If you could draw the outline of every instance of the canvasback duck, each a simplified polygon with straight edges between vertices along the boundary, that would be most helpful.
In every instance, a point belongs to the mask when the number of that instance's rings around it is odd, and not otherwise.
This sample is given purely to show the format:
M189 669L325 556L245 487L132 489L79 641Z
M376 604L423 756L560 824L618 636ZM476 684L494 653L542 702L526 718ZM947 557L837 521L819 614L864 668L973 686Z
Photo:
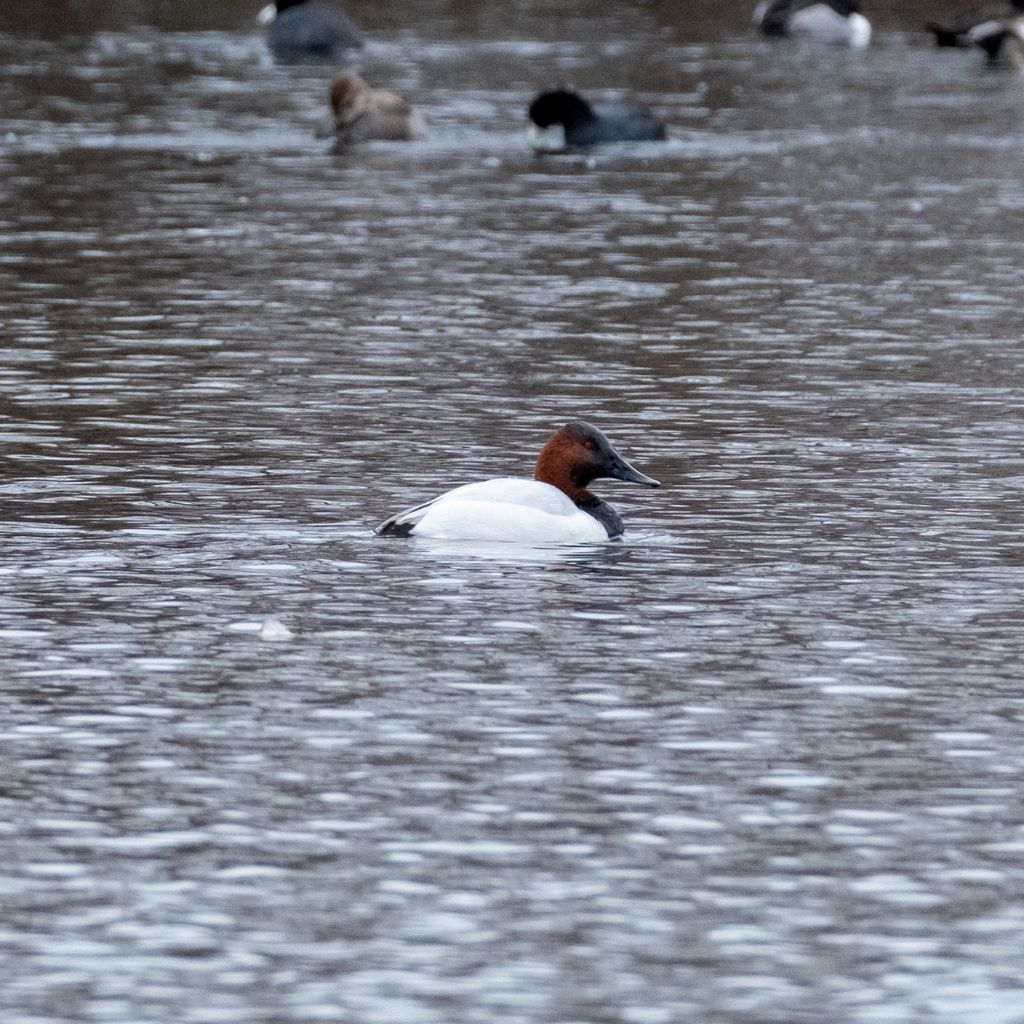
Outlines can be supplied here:
M335 122L337 146L373 140L407 141L423 137L426 133L426 124L421 114L395 93L373 89L357 74L346 72L338 76L330 85L329 96Z
M963 11L944 23L929 23L925 27L935 38L936 45L940 47L969 47L979 43L978 30L985 26L982 35L987 35L992 23L1004 22L1017 16L1024 14L1024 0L1004 1L1000 3L993 3Z
M603 542L620 538L625 530L622 519L613 507L586 489L592 480L606 476L658 488L659 482L635 470L619 454L600 430L579 420L563 427L549 439L536 461L534 479L501 478L465 485L388 519L374 531L381 536L421 536L440 539L566 544Z
M986 54L988 67L1019 72L1024 68L1024 16L1019 15L1004 20L983 23L976 26L968 33L969 42L980 47Z
M533 100L528 110L529 119L542 129L558 123L563 125L566 146L570 148L585 147L602 143L629 141L660 141L666 138L665 126L647 107L631 106L609 106L594 108L578 94L564 89L543 92Z
M859 11L859 0L765 0L755 8L753 19L764 35L771 37L797 36L862 49L868 45L871 35L871 25Z
M363 35L351 18L338 8L327 3L311 2L307 0L277 0L263 9L259 15L260 22L268 25L267 34L268 45L276 61L283 64L326 63L344 64L348 61L348 51L363 47Z

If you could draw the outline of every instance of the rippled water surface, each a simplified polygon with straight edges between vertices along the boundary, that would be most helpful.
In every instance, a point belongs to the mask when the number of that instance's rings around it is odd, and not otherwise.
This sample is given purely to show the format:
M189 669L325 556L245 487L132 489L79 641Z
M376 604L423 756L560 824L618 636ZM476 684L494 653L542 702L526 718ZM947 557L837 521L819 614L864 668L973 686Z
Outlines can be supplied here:
M916 37L882 33L863 55L767 45L741 35L686 46L651 19L627 39L599 19L510 40L436 26L371 37L362 74L417 100L433 129L428 141L329 155L323 134L327 71L274 69L256 35L135 31L44 42L0 36L0 336L2 740L0 998L8 1024L343 1021L355 1024L732 1024L736 1022L1019 1024L1024 1020L1024 708L1021 695L1022 289L1024 285L1024 85L982 70L973 53L935 53ZM473 478L525 474L549 432L576 416L596 422L661 491L598 484L627 520L627 541L592 549L522 549L376 540L370 528L391 513ZM524 108L539 86L570 81L601 100L636 94L669 122L670 142L539 159L526 142Z

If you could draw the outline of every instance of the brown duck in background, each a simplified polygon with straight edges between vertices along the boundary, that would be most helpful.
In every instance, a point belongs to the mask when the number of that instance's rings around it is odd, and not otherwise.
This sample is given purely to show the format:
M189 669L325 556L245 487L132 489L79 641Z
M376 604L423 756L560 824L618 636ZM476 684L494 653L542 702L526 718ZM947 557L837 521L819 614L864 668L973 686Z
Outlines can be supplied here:
M424 137L426 133L426 124L422 115L394 92L373 89L357 74L345 71L331 83L329 95L335 123L336 143L338 147L373 140L408 141Z

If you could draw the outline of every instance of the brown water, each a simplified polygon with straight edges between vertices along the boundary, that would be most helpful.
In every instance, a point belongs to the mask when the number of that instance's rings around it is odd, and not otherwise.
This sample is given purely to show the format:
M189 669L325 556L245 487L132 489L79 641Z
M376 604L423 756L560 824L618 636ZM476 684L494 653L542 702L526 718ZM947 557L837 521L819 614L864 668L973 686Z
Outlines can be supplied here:
M973 53L933 53L922 38L883 32L863 55L765 44L740 32L685 45L651 14L624 43L616 13L512 36L425 14L405 30L374 35L360 65L369 80L416 98L433 128L428 141L330 156L315 132L324 120L325 72L274 69L258 36L242 33L98 33L45 42L0 35L0 335L2 740L0 998L6 1024L338 1021L355 1024L819 1024L1020 1024L1024 1019L1024 704L1021 685L1024 184L1021 81L984 73ZM472 478L526 473L548 432L574 416L595 421L662 490L599 484L627 521L625 544L562 551L378 541L370 528L391 513ZM526 145L524 107L539 85L570 80L600 99L625 85L669 122L670 142L538 160ZM268 616L294 634L278 643L259 637Z

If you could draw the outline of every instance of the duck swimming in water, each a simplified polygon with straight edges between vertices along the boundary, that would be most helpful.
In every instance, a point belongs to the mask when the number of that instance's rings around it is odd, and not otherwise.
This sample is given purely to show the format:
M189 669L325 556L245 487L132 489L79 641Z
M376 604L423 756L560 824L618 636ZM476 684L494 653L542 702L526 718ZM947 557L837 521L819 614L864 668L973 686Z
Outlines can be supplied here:
M303 0L277 0L260 11L259 21L267 26L267 43L276 61L282 64L329 63L340 64L348 63L349 51L363 47L363 35L354 22L340 9L330 4Z
M374 530L380 536L417 536L453 540L471 540L542 544L596 543L621 538L625 524L614 508L586 488L596 478L609 477L653 487L660 486L659 482L637 471L622 458L602 432L588 423L576 420L556 432L544 446L535 464L535 479L501 478L465 485L390 518Z
M866 47L870 41L871 27L866 18L860 14L858 0L776 0L770 2L764 1L755 8L753 19L764 35L771 37L797 36L857 48Z
M329 96L335 122L337 145L341 147L350 144L374 140L406 141L421 138L426 134L426 124L421 114L395 93L373 89L359 76L351 71L338 76L330 85Z
M529 118L541 129L559 123L563 125L566 147L580 148L602 143L633 141L660 141L666 138L665 126L647 107L631 106L607 106L594 108L578 94L564 89L543 92L533 100L528 111Z
M1020 72L1024 69L1024 14L999 21L988 22L975 26L968 34L969 42L980 47L986 54L988 66L993 69Z
M929 23L925 28L935 36L936 45L940 47L970 47L980 43L980 39L992 34L993 23L997 24L1024 15L1024 0L1004 0L965 10L942 23Z

